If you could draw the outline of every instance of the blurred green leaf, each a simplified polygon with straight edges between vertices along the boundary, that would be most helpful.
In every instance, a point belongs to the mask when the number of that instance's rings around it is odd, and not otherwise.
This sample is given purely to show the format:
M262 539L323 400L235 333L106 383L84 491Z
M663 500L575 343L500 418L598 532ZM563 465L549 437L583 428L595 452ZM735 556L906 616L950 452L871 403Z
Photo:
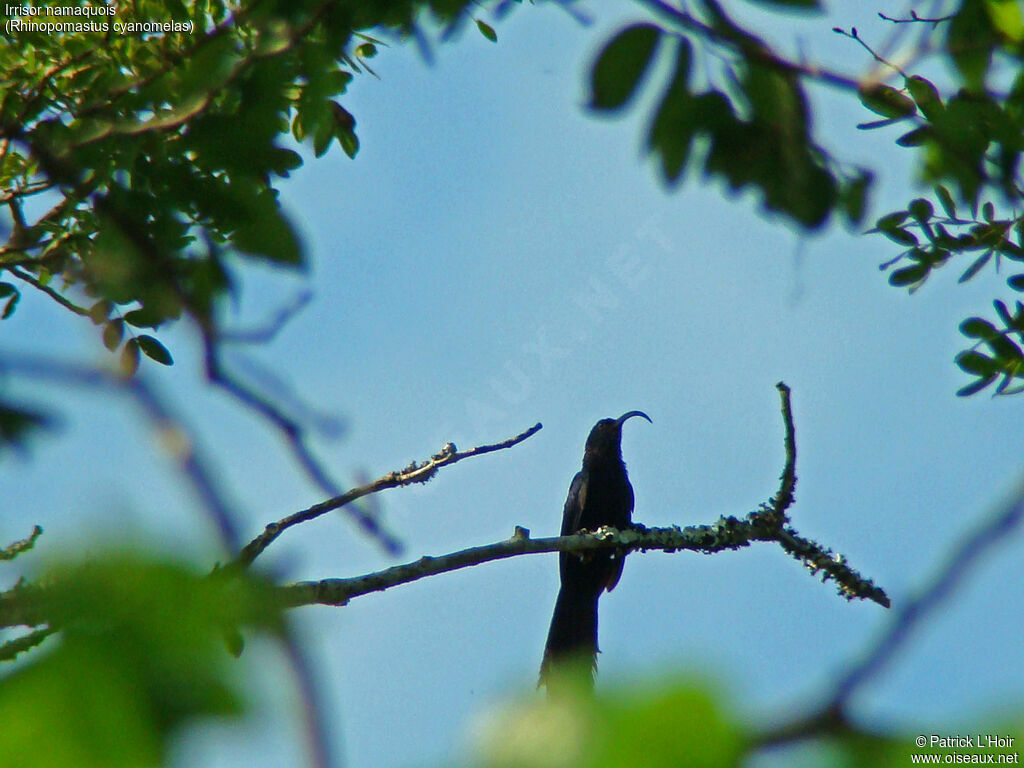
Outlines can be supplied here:
M660 156L663 178L670 184L677 182L685 169L694 136L699 126L699 115L697 103L691 96L688 85L692 53L689 41L680 38L672 78L658 107L650 127L648 138L648 148Z
M989 376L995 374L998 369L998 367L994 360L976 351L966 351L957 355L956 359L956 363L964 372L981 376Z
M483 36L492 42L497 42L497 36L495 30L489 25L478 19L474 19L475 22L478 29Z
M963 0L960 8L949 24L946 46L967 88L974 91L981 91L991 62L992 49L996 43L996 37L993 31L985 0Z
M121 342L124 334L124 321L119 318L115 318L104 325L103 335L103 344L108 350L113 351L117 349Z
M883 84L875 84L860 88L858 92L862 104L872 111L887 118L906 118L916 113L916 107L913 100L893 87Z
M928 120L935 120L942 112L942 101L936 88L929 80L915 74L905 80L906 87L917 106Z
M651 24L636 24L621 30L604 46L592 68L590 108L597 110L614 111L624 106L634 94L651 61L662 32L660 28Z
M166 366L173 365L173 359L169 352L160 341L149 335L143 334L136 337L139 348L141 352L154 361Z
M929 269L928 265L924 264L918 264L911 266L899 269L892 272L889 277L889 284L897 287L910 286L920 282L928 275Z
M989 322L981 318L973 317L962 322L959 329L962 334L971 338L977 338L984 339L998 334L996 328Z
M0 320L7 319L12 316L20 301L21 296L21 292L16 292L8 298L4 304L3 308L0 312Z
M592 699L584 689L565 688L546 700L534 700L509 709L493 721L481 745L478 766L510 768L556 768L562 766L586 766L590 768L619 768L642 765L646 768L677 768L682 765L697 768L724 768L737 765L746 745L735 723L723 713L719 698L705 683L671 676L656 683L617 687Z
M972 278L989 262L993 255L993 251L988 250L975 260L965 271L958 280L959 283L964 283Z
M910 131L902 135L896 139L896 144L900 146L907 147L921 146L930 138L934 135L934 131L931 126L921 126Z
M934 189L945 212L949 218L954 219L956 218L956 207L951 195L946 187L939 185Z
M868 191L874 177L869 171L862 171L859 175L845 183L841 190L841 203L850 224L855 226L860 225L866 212Z
M224 630L241 626L272 627L276 625L274 602L240 572L236 578L211 578L184 565L140 553L108 552L89 561L60 567L40 581L47 586L38 592L39 610L61 629L61 642L46 652L28 656L22 666L0 680L0 761L21 768L51 768L55 766L121 768L166 764L172 740L185 724L209 717L236 716L242 712L241 684L223 644Z
M918 238L912 233L905 229L895 228L882 229L882 233L892 241L902 245L914 246L918 244Z
M930 202L923 198L917 198L908 205L908 211L913 218L920 222L925 222L931 219L933 215L933 208Z
M901 224L910 216L909 212L905 211L898 211L886 215L878 219L876 223L876 228L883 232L897 228Z
M974 382L959 389L956 394L960 397L965 397L973 395L989 386L998 377L994 375L990 375L978 379Z
M1020 4L1015 0L986 0L985 8L994 29L1002 38L1013 43L1021 43L1024 39L1024 20Z
M124 321L128 324L135 327L153 328L157 327L168 319L151 307L144 307L127 312L124 316Z
M138 338L130 338L123 348L119 359L121 371L124 376L129 377L133 376L137 371L140 360L140 354Z

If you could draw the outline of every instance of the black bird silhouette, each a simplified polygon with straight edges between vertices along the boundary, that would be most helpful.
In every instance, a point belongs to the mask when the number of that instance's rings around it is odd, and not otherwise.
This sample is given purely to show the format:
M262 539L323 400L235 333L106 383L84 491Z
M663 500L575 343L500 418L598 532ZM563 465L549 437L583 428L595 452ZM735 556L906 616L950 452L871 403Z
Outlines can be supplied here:
M552 671L564 665L589 665L590 675L585 676L592 684L598 650L598 600L603 590L611 591L619 581L624 566L624 553L610 548L582 553L560 552L560 587L549 631L540 673L540 684L550 685ZM581 470L573 478L563 512L561 536L608 526L623 529L631 524L634 497L621 454L622 423L635 415L651 421L642 411L630 411L615 419L603 419L594 426L587 439Z

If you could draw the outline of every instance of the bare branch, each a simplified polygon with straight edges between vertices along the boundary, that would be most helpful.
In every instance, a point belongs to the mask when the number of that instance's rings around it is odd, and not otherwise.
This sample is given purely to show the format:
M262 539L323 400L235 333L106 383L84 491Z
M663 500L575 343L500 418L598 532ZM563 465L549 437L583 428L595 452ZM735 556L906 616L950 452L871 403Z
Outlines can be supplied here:
M43 532L43 530L40 526L36 525L28 538L13 542L0 550L0 561L7 561L12 560L20 554L28 550L32 549L36 541Z
M905 19L890 17L883 13L879 12L878 15L881 19L895 24L918 23L931 23L934 29L940 23L953 20L956 14L952 14L942 17L930 18L920 17L914 10L910 10L909 14L910 18Z
M520 555L553 552L581 552L596 549L615 548L627 551L659 550L669 552L684 550L708 554L745 547L756 541L765 541L765 513L756 511L742 521L734 517L721 518L714 524L685 527L647 528L640 526L624 530L604 527L596 531L549 538L530 539L528 530L518 527L510 539L437 557L423 557L418 560L359 577L294 583L279 588L282 599L289 608L312 604L345 605L353 598L439 574ZM871 583L847 566L847 570L863 583ZM866 593L853 595L880 602L875 595Z
M267 525L262 533L242 549L234 565L244 567L252 563L284 530L344 506L360 498L386 489L428 482L441 467L448 466L467 458L513 447L527 439L541 429L542 425L538 423L516 436L495 444L481 446L459 453L454 444L449 443L429 459L421 463L413 462L403 470L391 472L367 484L355 488Z
M795 429L791 406L791 390L785 383L780 381L775 385L780 394L782 412L785 432L784 443L786 459L783 471L780 478L781 484L779 491L772 500L772 505L783 521L787 519L786 512L793 502L797 479L795 474L796 454Z
M861 38L856 27L852 27L849 31L839 27L834 27L833 32L853 40L862 46L874 59L878 63L891 68L899 74L905 79L909 77L906 72L897 65L884 58Z

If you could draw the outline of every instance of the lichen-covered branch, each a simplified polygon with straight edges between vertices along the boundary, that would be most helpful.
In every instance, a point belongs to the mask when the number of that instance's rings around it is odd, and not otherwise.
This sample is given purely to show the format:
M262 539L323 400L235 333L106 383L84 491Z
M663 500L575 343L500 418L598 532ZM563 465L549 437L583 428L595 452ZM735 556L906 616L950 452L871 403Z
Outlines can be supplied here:
M352 598L446 572L520 555L557 551L580 552L592 549L614 547L629 551L661 550L668 552L687 550L708 554L748 546L752 543L774 541L824 581L834 580L840 594L847 599L869 599L887 608L891 605L886 593L848 564L845 557L820 544L799 535L789 523L787 510L793 502L796 484L796 442L789 387L780 381L776 386L780 394L785 434L785 462L779 489L772 499L741 519L733 516L721 517L713 524L650 529L638 524L624 531L606 527L594 532L532 540L527 530L519 527L510 539L437 557L423 557L415 561L359 577L295 583L281 588L282 599L290 606L314 604L344 605ZM422 465L413 464L401 473L394 473L359 489L361 495L394 485L425 481L441 466L469 456L514 445L540 428L539 424L523 434L496 446L485 446L458 455L451 445Z
M496 444L479 446L459 453L454 444L448 443L428 460L418 463L414 461L402 470L391 472L367 484L357 487L267 525L262 533L244 547L234 565L244 567L250 564L284 531L293 526L315 518L328 512L343 507L360 498L386 489L428 482L441 467L448 466L464 459L512 447L524 441L543 427L538 423L520 434Z
M741 520L734 517L724 517L712 524L685 527L647 528L640 526L624 530L606 527L593 532L532 540L525 529L517 528L515 534L507 540L435 557L427 557L359 577L293 583L280 588L281 597L289 607L314 604L345 605L353 598L447 572L520 555L561 551L578 552L606 548L618 548L627 551L692 551L708 554L745 547L754 542L769 540L762 512L755 512ZM883 592L843 561L827 573L827 577L836 580L844 597L870 599L888 608L890 602ZM828 551L811 541L808 556Z
M32 548L39 537L44 531L40 526L36 525L28 538L16 541L0 549L0 561L12 560L23 552Z

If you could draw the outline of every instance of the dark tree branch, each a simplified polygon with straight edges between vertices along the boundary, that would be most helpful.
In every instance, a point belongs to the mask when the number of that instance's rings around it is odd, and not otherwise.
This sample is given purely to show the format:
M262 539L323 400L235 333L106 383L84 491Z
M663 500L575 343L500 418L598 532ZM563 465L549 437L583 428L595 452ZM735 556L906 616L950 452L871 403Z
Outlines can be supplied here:
M305 651L305 645L291 632L285 632L282 638L285 655L295 677L302 706L306 740L309 752L310 764L313 768L330 768L340 763L332 759L331 741L329 735L330 730L339 728L337 719L332 720L329 728L324 716L323 697L321 693L321 676L315 673L314 666Z
M218 339L223 342L246 344L263 344L272 341L286 324L309 303L313 295L311 291L307 289L301 292L292 302L278 310L273 317L266 325L248 329L226 330L219 330Z
M429 459L421 463L413 462L403 470L391 472L367 484L355 488L267 525L262 533L242 549L234 565L244 567L252 563L284 530L344 506L360 498L387 489L430 481L441 467L448 466L464 459L513 447L527 439L541 429L542 425L538 423L520 434L499 443L481 446L462 452L458 452L454 444L449 443Z
M937 575L921 593L905 602L893 618L889 630L882 636L860 664L854 666L840 681L831 704L836 707L844 707L858 688L875 676L891 661L899 647L903 645L922 620L937 609L961 584L970 570L980 562L983 556L1017 529L1024 518L1024 480L1018 484L1014 497L978 526L973 533L960 540Z
M903 19L888 16L880 11L878 15L881 19L895 24L918 23L929 23L933 25L933 30L940 23L953 20L956 14L951 14L943 17L931 18L920 17L914 10L910 10L909 14L910 18Z
M787 518L786 512L794 500L794 494L797 480L795 471L796 455L795 429L791 405L791 390L785 383L780 381L776 385L780 395L785 434L784 439L784 447L786 459L781 477L780 489L773 499L771 504L784 522Z
M168 448L195 492L205 513L213 523L223 546L229 552L238 551L239 537L230 506L219 490L209 464L202 455L193 436L173 414L169 408L140 376L125 378L108 371L35 357L5 353L0 356L0 370L9 370L25 376L88 387L101 387L127 392L139 405Z
M670 20L685 30L693 33L713 44L723 45L738 51L747 59L784 73L804 77L846 90L856 91L860 85L859 79L812 65L794 62L777 55L761 41L746 34L740 33L734 26L724 25L712 26L698 19L685 11L675 8L663 0L640 0L641 3L649 7L656 13Z
M878 676L893 659L900 647L906 643L914 630L946 600L950 597L963 582L971 569L998 544L1019 528L1024 520L1024 481L1020 481L1013 497L959 543L950 554L946 563L923 591L903 604L893 617L889 626L862 660L852 666L836 685L830 699L811 715L755 735L751 742L753 749L798 742L831 734L850 728L847 708L852 697L869 681Z

